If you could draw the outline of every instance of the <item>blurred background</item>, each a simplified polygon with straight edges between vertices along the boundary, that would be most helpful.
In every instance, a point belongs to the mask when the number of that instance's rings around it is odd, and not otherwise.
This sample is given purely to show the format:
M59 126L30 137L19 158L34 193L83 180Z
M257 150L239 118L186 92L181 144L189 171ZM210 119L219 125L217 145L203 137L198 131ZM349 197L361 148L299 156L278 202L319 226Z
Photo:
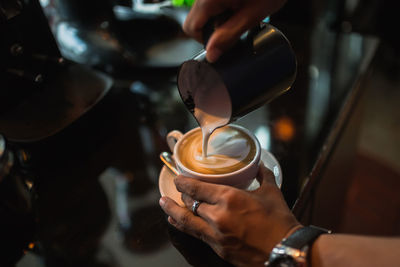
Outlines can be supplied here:
M186 131L198 125L183 104L176 89L176 74L181 63L197 54L204 46L184 35L181 27L193 1L167 0L0 0L0 239L0 266L36 267L58 266L228 266L202 243L171 229L158 205L159 193L158 179L162 165L158 157L160 152L167 150L165 134L174 129ZM400 186L400 54L396 28L397 2L393 0L308 0L290 1L277 13L270 17L272 24L282 30L291 42L298 60L298 75L292 90L237 122L255 133L264 149L270 150L281 164L284 177L283 192L288 204L303 223L312 223L338 232L377 235L398 235L400 231L400 198L397 191Z

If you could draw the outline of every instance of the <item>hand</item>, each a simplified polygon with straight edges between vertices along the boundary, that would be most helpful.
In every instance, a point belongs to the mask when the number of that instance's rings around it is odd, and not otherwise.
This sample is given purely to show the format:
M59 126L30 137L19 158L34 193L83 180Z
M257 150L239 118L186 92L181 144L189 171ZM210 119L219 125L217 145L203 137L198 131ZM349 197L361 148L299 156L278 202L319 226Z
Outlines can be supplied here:
M227 50L234 42L238 40L245 31L255 26L265 18L275 12L282 7L286 0L196 0L187 17L183 26L183 30L190 36L202 43L202 31L204 26L209 19L228 10L233 12L232 16L225 22L219 26L211 36L206 47L207 52L206 56L208 61L215 62L223 52Z
M188 209L180 206L170 198L164 196L160 200L160 204L164 211L169 215L168 222L180 230L198 238L209 244L219 256L237 266L262 266L267 259L272 248L278 243L289 233L301 226L289 209L279 189L276 185L273 174L266 167L261 166L259 172L261 186L256 191L246 191L227 186L207 183L194 179L178 176L175 181L178 191L182 192L182 199ZM199 216L195 216L190 210L195 198L202 202L197 211Z

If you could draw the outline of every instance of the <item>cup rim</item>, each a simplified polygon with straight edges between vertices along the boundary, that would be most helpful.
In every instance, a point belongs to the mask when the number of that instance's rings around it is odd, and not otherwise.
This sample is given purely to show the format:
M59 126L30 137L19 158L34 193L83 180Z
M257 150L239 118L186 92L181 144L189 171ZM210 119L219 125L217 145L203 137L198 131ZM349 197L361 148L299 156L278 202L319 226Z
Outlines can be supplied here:
M184 165L177 156L177 149L183 140L185 136L195 131L201 130L200 126L196 127L185 133L183 135L174 146L174 151L173 151L175 163L180 166L176 166L182 169L186 172L196 177L213 178L223 178L227 176L232 176L244 172L256 164L258 165L261 159L261 147L257 138L252 132L245 128L239 125L235 124L228 124L223 127L227 126L237 128L243 131L249 136L250 136L255 143L256 148L256 152L253 159L245 166L239 169L232 172L227 173L215 174L206 174L198 172L191 170Z

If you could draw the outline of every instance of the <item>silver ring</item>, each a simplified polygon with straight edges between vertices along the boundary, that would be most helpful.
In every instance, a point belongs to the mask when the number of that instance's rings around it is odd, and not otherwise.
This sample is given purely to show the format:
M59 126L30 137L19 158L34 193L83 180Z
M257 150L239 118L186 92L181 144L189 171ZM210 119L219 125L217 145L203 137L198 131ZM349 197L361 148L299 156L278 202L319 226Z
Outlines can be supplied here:
M191 208L194 215L198 216L197 210L201 203L200 201L195 200L193 203L192 208Z

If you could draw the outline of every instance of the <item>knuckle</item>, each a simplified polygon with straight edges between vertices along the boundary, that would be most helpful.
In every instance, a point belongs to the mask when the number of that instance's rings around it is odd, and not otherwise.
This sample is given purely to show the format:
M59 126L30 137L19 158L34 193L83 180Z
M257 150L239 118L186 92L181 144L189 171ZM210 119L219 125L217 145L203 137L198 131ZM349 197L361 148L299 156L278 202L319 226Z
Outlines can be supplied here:
M197 195L198 191L198 186L197 184L193 184L192 186L188 188L188 195L192 197Z
M177 222L177 225L178 223L180 229L187 229L188 224L190 220L190 215L192 215L188 212L185 212L179 219Z
M190 220L190 215L192 215L188 212L186 212L182 215L181 219L181 223L184 225L187 225L188 224Z
M223 199L228 200L232 198L233 193L234 189L229 187L226 187L222 188L220 193L223 197Z
M221 198L224 202L224 204L228 210L240 207L241 203L242 194L240 191L233 188L229 188L224 191Z
M229 202L233 202L235 200L236 196L235 192L232 188L231 190L225 189L223 193L225 201L229 203Z
M229 218L226 214L227 213L223 213L218 216L215 217L214 222L215 226L222 232L226 232L229 227L230 223Z

